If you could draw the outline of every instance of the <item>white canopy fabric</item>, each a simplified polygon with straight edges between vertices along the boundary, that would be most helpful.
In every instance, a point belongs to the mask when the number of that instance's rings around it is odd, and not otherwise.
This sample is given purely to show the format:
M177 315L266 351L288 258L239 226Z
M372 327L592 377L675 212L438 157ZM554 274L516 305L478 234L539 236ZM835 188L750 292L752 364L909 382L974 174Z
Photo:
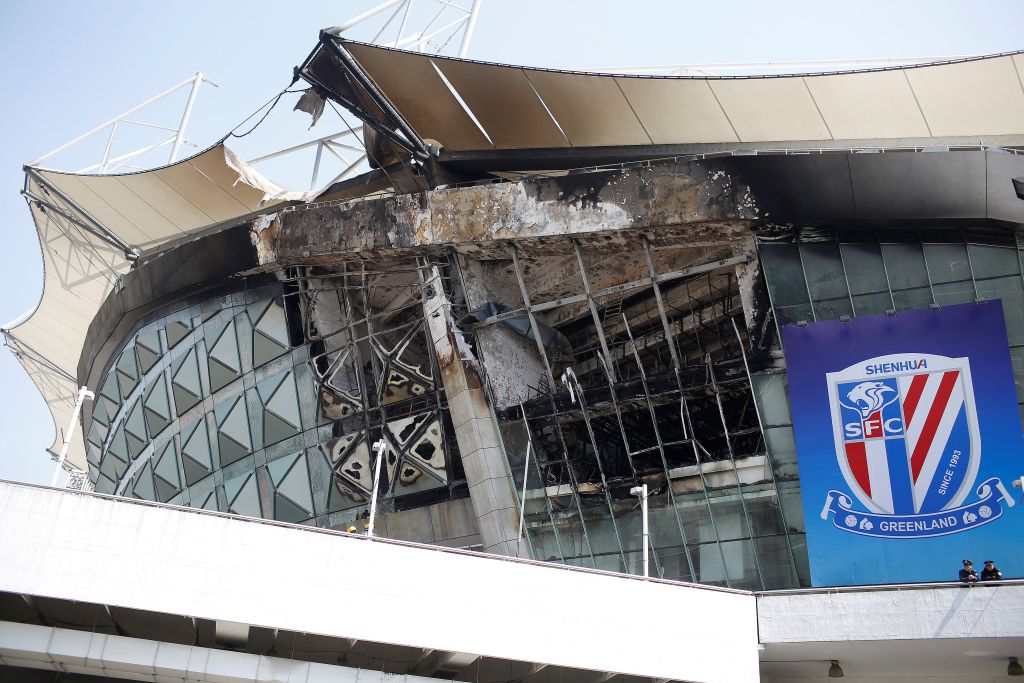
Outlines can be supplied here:
M78 392L77 369L88 328L106 297L130 267L125 248L145 253L288 200L309 199L307 194L286 192L250 168L221 143L192 157L165 167L127 175L81 175L29 168L26 192L42 251L44 278L42 297L31 315L3 330L7 343L39 389L50 408L56 432L51 452L59 452ZM87 464L82 430L77 427L67 455L69 464L84 470Z
M740 78L627 76L546 70L446 58L342 41L343 45L421 138L439 141L446 151L600 146L972 137L1024 134L1024 54L1018 53L937 64L845 73Z

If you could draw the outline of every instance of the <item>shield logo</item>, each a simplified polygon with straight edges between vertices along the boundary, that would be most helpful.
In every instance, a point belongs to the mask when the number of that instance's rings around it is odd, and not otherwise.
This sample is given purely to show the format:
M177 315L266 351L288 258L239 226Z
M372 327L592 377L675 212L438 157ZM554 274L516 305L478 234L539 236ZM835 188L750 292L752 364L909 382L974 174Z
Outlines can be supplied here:
M951 509L961 504L972 489L980 464L980 434L968 359L931 355L892 354L868 359L827 375L836 458L849 489L870 512L891 515L924 515Z

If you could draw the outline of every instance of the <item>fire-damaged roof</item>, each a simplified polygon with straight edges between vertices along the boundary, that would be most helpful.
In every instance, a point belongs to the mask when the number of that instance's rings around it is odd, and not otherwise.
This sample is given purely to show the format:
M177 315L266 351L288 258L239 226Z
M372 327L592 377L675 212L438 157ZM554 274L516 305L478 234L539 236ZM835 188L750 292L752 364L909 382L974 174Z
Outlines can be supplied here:
M440 161L484 171L565 167L613 159L667 156L683 147L701 145L770 147L799 141L810 147L849 141L849 146L877 146L883 141L914 140L919 146L966 137L975 145L995 136L1017 136L1017 142L1000 141L1002 145L1024 143L1024 53L1017 52L931 64L836 73L776 76L716 77L618 75L531 68L414 53L351 41L324 32L318 46L298 71L305 80L364 120L382 139L417 159L436 153ZM370 155L382 156L386 150L369 146Z

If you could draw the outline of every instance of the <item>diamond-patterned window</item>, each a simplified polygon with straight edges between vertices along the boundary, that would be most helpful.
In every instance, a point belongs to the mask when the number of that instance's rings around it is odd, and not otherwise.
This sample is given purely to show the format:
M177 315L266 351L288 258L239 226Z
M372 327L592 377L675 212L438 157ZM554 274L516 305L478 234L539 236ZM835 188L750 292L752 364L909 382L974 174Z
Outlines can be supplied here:
M283 303L274 298L250 307L249 314L252 325L252 339L253 367L259 367L279 357L289 349L289 342L286 316Z
M140 371L144 374L153 368L160 359L161 353L158 330L152 329L137 334L135 349Z
M172 372L171 387L175 405L176 413L179 417L201 401L202 393L197 354L197 350L193 348L177 363Z
M228 511L237 514L252 517L262 517L262 510L255 472L249 472L225 481L224 488L228 504Z
M231 320L210 347L208 354L208 362L210 385L210 392L216 392L241 376L242 372L236 332L234 321Z
M221 468L234 462L249 454L252 450L252 444L249 426L249 419L244 396L238 396L214 407L214 413L216 417L218 430L218 446Z
M132 406L124 423L124 430L130 458L135 459L144 450L148 443L148 436L144 416L143 405L143 401L137 400Z
M181 448L182 464L187 485L191 485L209 476L214 470L209 437L205 419L201 419L187 429L182 431L181 438Z
M165 332L168 348L172 349L176 346L192 332L191 325L185 321L174 321L166 323Z
M313 516L313 506L312 493L309 480L309 472L304 454L301 452L280 458L268 464L267 469L274 487L274 518L281 521L296 523L306 520Z
M127 348L121 355L115 366L115 372L121 396L126 397L132 392L137 385L139 380L139 375L134 352Z
M161 373L152 385L147 389L143 402L145 419L150 435L154 437L170 424L172 417L170 402L167 391L165 376Z
M264 447L299 434L301 430L301 420L294 374L288 372L270 378L258 384L257 388L263 407L263 437Z
M155 456L155 463L153 467L153 480L156 497L160 502L167 502L181 491L181 483L179 473L177 453L173 438L161 450L159 455Z
M151 463L147 462L134 478L131 490L132 494L136 497L145 500L154 500L155 496L151 467Z
M438 414L438 388L427 346L419 297L419 278L411 271L375 284L363 277L365 292L318 299L317 308L329 316L330 325L317 327L318 340L309 340L304 358L294 352L289 320L301 314L290 307L302 300L299 293L276 283L254 293L236 292L176 311L141 328L114 358L84 419L87 462L97 490L163 502L182 501L194 507L296 522L336 523L338 512L366 506L373 488L371 442L383 436L390 443L379 490L383 499L447 486L448 452ZM224 482L217 473L225 468L231 473ZM380 407L394 416L389 422Z

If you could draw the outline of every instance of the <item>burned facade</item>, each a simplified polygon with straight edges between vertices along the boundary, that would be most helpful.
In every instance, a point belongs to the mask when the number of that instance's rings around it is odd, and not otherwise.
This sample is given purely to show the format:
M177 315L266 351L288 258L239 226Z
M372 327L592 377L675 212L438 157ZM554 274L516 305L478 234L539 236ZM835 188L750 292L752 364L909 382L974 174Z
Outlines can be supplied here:
M373 170L307 201L251 202L233 217L184 227L124 260L102 235L88 252L118 277L90 318L71 384L97 388L84 409L82 464L99 492L339 529L360 524L373 488L374 442L386 442L379 534L619 572L638 573L642 564L640 514L632 487L649 487L652 574L665 578L756 590L808 586L807 553L780 327L1000 298L1004 307L1019 396L1024 398L1024 275L1018 238L1024 210L1012 180L1024 176L1022 117L1010 122L971 110L955 121L928 106L937 79L965 89L976 69L1002 70L1022 61L1021 54L901 70L772 79L640 79L522 69L383 50L327 36L298 71L317 95L362 117ZM99 205L87 179L30 169L30 196L38 224L61 227L71 240L108 230L159 184L183 183L184 163L130 178ZM908 113L889 86L893 73L920 87L921 111ZM851 94L885 110L866 123L850 113ZM186 163L224 170L225 149L217 146ZM803 95L786 94L795 81L818 95L813 122ZM706 91L720 86L714 116ZM221 189L237 186L210 171ZM40 366L26 341L21 353Z

